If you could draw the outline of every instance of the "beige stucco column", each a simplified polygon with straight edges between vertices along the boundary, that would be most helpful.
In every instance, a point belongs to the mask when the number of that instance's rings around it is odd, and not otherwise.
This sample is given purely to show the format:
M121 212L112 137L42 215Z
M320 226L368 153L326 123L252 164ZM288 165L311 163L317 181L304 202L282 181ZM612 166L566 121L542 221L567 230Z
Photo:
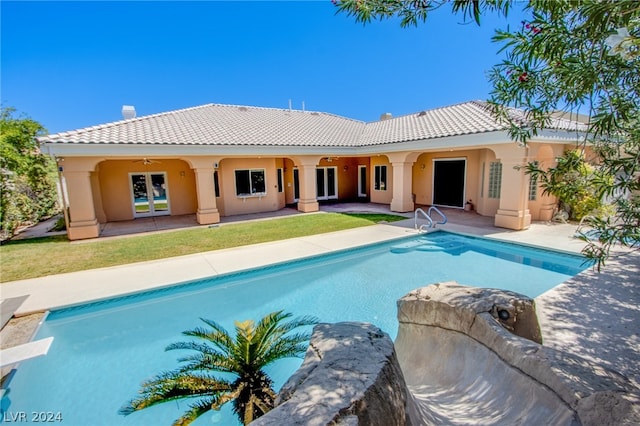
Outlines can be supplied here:
M417 158L418 153L394 153L387 155L392 165L393 174L392 187L393 192L392 199L390 206L390 210L396 212L406 212L413 211L414 207L413 197L412 172L412 167Z
M518 230L527 229L531 223L531 216L528 207L528 198L529 180L523 167L527 162L526 148L521 148L521 157L505 156L499 157L502 164L502 173L499 208L495 216L494 222L495 226L510 229ZM495 155L500 156L498 152Z
M181 159L187 162L191 167L194 172L195 177L197 204L196 219L199 224L211 224L220 222L220 215L218 209L215 195L214 176L215 169L221 160L221 157L182 157Z
M295 164L298 168L299 186L299 191L298 210L302 212L314 212L319 210L319 205L317 199L316 167L322 157L318 156L301 156L299 157L292 158Z
M529 161L538 161L539 165L542 169L547 170L551 167L554 167L557 163L556 159L562 155L564 151L564 145L556 145L528 142L529 152ZM529 208L532 213L532 219L535 220L547 221L551 220L555 211L557 204L557 198L549 194L543 194L538 187L538 193L535 201L528 201Z
M211 224L220 222L220 216L216 202L214 182L214 167L199 167L193 169L195 175L197 202L198 206L196 214L196 219L199 224Z
M98 221L96 217L92 187L91 174L95 167L96 161L82 162L82 160L75 162L70 159L62 167L68 196L69 206L69 221L67 233L69 239L72 240L95 238L99 236L100 230Z

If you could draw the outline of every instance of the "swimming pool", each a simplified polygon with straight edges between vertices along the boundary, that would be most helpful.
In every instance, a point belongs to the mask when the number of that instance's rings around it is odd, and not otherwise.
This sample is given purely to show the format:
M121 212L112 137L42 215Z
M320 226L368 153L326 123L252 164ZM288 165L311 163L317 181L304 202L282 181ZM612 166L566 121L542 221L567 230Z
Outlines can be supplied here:
M257 319L270 312L283 309L295 315L315 315L325 322L362 321L374 323L395 338L397 330L396 301L412 289L436 282L454 280L466 285L503 288L535 297L587 268L583 258L448 233L442 231L434 233L284 264L176 286L170 288L52 312L39 331L37 338L55 336L49 355L22 364L10 384L8 393L2 401L2 410L7 413L44 413L60 414L63 425L151 425L170 424L186 407L185 403L169 403L123 417L117 414L118 409L136 394L142 381L160 372L177 367L178 351L163 352L168 344L184 339L180 332L200 325L199 317L213 319L231 331L234 320ZM282 360L269 370L278 389L301 363L299 359ZM227 406L222 412L203 416L195 424L238 424Z

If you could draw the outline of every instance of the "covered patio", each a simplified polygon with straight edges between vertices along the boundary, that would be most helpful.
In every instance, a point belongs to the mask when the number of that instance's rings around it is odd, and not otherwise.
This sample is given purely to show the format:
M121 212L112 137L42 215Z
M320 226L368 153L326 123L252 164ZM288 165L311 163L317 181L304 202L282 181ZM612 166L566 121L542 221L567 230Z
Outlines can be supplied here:
M175 216L160 216L113 222L101 223L99 239L114 237L132 236L152 232L168 232L183 229L201 227L215 227L238 222L262 220L268 220L277 218L305 214L291 206L275 211L222 217L219 224L199 225L195 214ZM319 214L331 212L340 213L375 213L402 216L407 219L392 224L409 228L414 228L414 212L400 213L391 211L390 206L385 204L350 202L320 204L319 211L312 214ZM448 225L490 230L495 229L492 217L483 216L474 211L467 211L460 209L439 207L447 217ZM426 211L429 206L425 205L416 205L416 209L421 207ZM426 222L419 217L419 224Z
M490 106L478 100L464 103L367 123L327 113L213 104L130 119L38 138L43 150L56 157L67 214L69 240L89 239L112 234L112 223L147 218L152 220L134 222L136 226L159 231L157 217L194 215L198 224L205 225L223 223L225 217L278 212L294 204L300 212L315 213L323 202L361 201L387 205L392 212L407 213L424 204L460 208L471 202L479 214L493 218L494 225L507 229L520 230L551 213L554 201L531 181L521 166L531 161L553 166L556 157L574 146L578 123L558 118L525 147L511 139L504 124L493 116ZM168 227L184 226L183 218Z

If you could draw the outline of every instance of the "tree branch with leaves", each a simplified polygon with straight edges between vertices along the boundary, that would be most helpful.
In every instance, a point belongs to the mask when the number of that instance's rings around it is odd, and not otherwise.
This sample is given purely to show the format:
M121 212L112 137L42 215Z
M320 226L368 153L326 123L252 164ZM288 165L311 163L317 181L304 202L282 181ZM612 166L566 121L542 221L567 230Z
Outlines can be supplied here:
M598 197L597 204L610 204L612 213L607 219L595 216L588 220L594 231L581 237L588 243L582 253L597 262L598 269L603 266L614 244L636 249L640 247L640 8L637 0L531 0L527 3L503 0L409 1L395 0L334 0L337 11L355 17L356 22L369 23L374 20L400 17L402 27L425 23L430 13L447 5L451 5L451 11L480 25L482 15L493 13L508 15L512 8L524 6L524 13L530 18L522 21L517 29L497 30L492 41L501 44L507 59L494 66L489 76L493 89L489 99L497 118L504 120L514 141L526 144L550 123L551 118L563 113L571 119L583 113L587 118L587 130L576 134L576 148L583 153L592 152L596 154L592 176L593 194ZM530 165L529 172L543 182L550 181L549 171ZM515 108L524 111L524 120L515 121L509 111Z

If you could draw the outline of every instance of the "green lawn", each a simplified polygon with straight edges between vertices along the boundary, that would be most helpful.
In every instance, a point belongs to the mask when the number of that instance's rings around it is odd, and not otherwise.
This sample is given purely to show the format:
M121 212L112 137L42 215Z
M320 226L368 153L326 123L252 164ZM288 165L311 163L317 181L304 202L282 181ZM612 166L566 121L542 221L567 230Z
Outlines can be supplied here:
M0 282L4 282L96 268L157 259L271 241L367 226L382 221L390 222L405 219L404 217L380 214L350 214L328 213L326 214L300 215L263 221L230 224L218 227L208 228L201 227L183 230L124 238L71 243L63 236L40 238L10 242L0 246L1 271Z

